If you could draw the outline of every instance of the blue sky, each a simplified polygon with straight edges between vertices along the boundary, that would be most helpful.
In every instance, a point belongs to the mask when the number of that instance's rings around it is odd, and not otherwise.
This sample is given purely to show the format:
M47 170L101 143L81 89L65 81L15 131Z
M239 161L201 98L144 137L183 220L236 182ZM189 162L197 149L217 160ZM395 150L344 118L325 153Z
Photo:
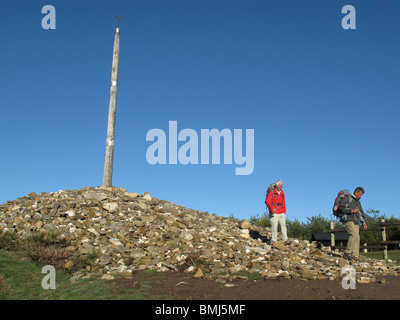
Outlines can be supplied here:
M0 24L0 86L2 93L0 128L1 153L0 162L0 203L35 192L39 193L101 185L103 176L113 43L116 20L113 16L119 13L125 18L120 22L121 35L113 185L143 194L146 190L153 196L195 209L243 219L265 212L265 191L270 183L282 178L286 195L288 219L304 221L314 215L330 216L334 199L339 190L363 186L366 192L362 200L364 209L372 208L390 216L400 217L400 146L400 98L399 94L400 66L400 2L391 0L245 1L232 0L56 1L30 1L2 1ZM152 142L146 141L146 132L157 127L168 133L168 121L177 121L178 131L189 127L200 135L201 129L254 129L254 170L251 175L235 175L236 164L184 165L180 164L150 165L146 159L146 151ZM42 7L49 4L56 8L56 30L42 30ZM341 25L344 5L354 5L356 12L356 30L344 30Z

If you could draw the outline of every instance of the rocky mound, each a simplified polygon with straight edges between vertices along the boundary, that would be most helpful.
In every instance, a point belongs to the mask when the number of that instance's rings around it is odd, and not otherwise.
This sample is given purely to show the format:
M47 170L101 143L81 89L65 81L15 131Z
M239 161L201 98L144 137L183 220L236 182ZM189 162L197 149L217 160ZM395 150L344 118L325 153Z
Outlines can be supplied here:
M240 221L186 208L167 201L157 199L148 194L131 193L122 188L100 188L86 187L80 190L68 190L42 194L31 193L27 196L0 205L0 234L11 230L23 236L44 231L55 231L59 237L71 242L67 249L80 255L85 255L95 252L97 257L90 271L105 278L111 278L116 274L130 278L136 270L155 269L162 272L169 270L192 273L194 277L213 278L222 281L238 277L273 278L280 277L300 279L329 279L342 278L342 267L349 264L338 251L333 251L314 242L291 239L291 244L285 245L280 242L270 245L265 242L269 234L269 230L253 226L246 220ZM358 282L382 281L382 276L400 274L400 266L398 262L363 259L352 263L356 270ZM83 274L78 273L75 278Z

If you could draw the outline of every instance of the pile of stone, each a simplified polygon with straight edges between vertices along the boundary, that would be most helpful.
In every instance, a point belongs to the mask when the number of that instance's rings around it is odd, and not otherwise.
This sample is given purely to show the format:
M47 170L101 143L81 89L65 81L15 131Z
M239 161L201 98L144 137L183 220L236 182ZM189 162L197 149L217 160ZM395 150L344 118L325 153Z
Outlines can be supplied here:
M0 232L17 232L21 237L44 231L55 231L60 238L68 240L70 244L67 249L81 255L96 254L96 258L90 271L104 278L111 278L116 275L131 277L136 270L154 269L161 272L172 270L192 273L194 277L209 278L225 281L232 279L249 277L273 279L279 277L299 279L330 279L343 278L342 267L350 263L337 251L333 251L314 242L292 239L289 245L278 242L271 244L265 241L270 235L270 230L251 225L246 219L241 221L191 209L153 197L147 192L143 195L132 193L122 188L85 187L80 190L68 190L42 194L31 193L27 196L0 205ZM399 262L365 259L352 263L356 271L358 282L383 281L383 276L400 274Z

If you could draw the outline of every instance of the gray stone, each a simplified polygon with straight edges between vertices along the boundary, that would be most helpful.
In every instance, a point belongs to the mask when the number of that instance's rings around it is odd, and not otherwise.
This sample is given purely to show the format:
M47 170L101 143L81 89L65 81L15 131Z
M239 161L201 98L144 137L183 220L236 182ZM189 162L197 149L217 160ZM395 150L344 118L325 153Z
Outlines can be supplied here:
M57 232L60 238L71 242L67 250L77 255L86 255L96 251L98 257L91 266L99 276L111 277L114 272L126 276L137 270L156 269L161 272L183 270L194 276L197 271L199 278L226 280L243 277L240 272L258 273L266 279L282 278L307 280L314 279L342 279L341 268L349 263L340 252L317 246L315 242L292 239L290 244L286 245L280 242L269 244L252 238L249 229L256 231L265 239L270 233L269 229L251 225L247 219L240 221L191 209L145 194L143 197L135 193L130 193L123 188L98 188L86 187L79 190L67 190L49 194L45 193L39 194L32 193L27 197L23 197L0 205L0 233L12 231L23 237L45 231ZM368 282L380 281L384 275L400 275L400 264L395 261L384 261L361 259L352 263L356 269L358 282Z
M98 192L87 192L82 195L85 199L85 200L89 201L93 201L100 202L104 200L108 199L108 195L106 193Z
M250 223L247 219L244 219L240 222L239 227L242 229L249 229L251 228L251 224Z
M117 211L119 206L118 207L118 203L112 202L106 202L108 203L103 203L102 206L104 209L111 213L113 213Z
M230 273L238 273L242 271L246 270L246 266L241 265L237 265L232 267L231 267L228 269Z

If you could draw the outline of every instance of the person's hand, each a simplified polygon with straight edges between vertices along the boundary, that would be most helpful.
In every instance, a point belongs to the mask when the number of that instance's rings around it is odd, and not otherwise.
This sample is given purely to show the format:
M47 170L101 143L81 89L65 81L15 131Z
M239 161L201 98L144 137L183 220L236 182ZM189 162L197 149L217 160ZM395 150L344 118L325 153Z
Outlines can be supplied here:
M365 231L366 230L368 229L368 228L366 223L365 222L363 226Z
M358 213L359 211L359 209L354 209L353 208L352 213Z
M277 208L274 208L272 212L275 213L277 212Z

